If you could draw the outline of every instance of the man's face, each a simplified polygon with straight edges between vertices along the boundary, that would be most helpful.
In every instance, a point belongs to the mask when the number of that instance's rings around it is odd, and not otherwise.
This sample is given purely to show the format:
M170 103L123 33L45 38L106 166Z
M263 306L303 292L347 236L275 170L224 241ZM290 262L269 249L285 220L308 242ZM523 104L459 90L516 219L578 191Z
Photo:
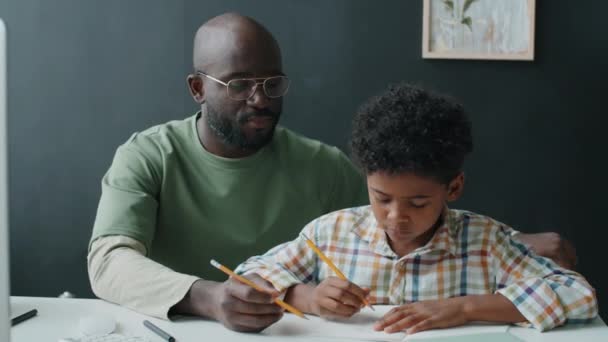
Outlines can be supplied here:
M383 172L375 172L367 176L368 189L370 202L374 215L381 228L385 231L393 249L399 249L399 246L410 246L427 234L439 219L444 209L446 202L453 200L459 196L462 184L453 182L462 182L463 176L456 177L449 185L442 184L430 178L422 177L409 173L390 174Z
M257 85L255 93L249 98L245 100L235 100L229 97L226 86L202 76L203 80L206 108L207 113L206 117L207 123L217 136L227 145L244 149L257 150L271 141L282 110L282 97L276 98L268 98L264 92L262 83ZM226 83L233 79L252 78L263 78L282 75L280 55L272 50L266 52L262 47L249 46L243 47L244 51L228 52L223 60L210 66L204 72Z

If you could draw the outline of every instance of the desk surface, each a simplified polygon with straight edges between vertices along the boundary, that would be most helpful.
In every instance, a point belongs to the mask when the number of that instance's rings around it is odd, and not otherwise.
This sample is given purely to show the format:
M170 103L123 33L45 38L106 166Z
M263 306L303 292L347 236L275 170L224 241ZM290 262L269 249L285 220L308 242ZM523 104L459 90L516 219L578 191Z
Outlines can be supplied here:
M61 338L79 336L78 321L81 317L98 313L104 313L112 315L118 323L117 333L147 337L152 342L163 341L159 338L142 325L143 319L148 319L174 336L178 342L191 341L224 341L229 342L252 341L284 341L285 337L274 337L252 334L236 333L225 328L218 323L199 319L172 322L155 319L100 300L86 299L69 299L26 297L11 297L12 317L34 308L38 309L38 316L11 328L11 342L49 341L54 342ZM516 327L509 328L509 332L525 341L538 342L582 341L586 342L597 341L608 342L608 328L600 318L588 325L562 327L543 333L531 329ZM311 341L311 337L292 338L288 341L298 342ZM338 342L338 338L326 339L315 338L314 341L327 341Z

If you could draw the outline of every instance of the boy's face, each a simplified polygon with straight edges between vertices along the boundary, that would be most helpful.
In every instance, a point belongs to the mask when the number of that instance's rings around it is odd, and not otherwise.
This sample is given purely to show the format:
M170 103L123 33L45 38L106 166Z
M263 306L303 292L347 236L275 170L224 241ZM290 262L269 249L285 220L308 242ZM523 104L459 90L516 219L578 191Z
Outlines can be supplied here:
M405 173L393 174L382 172L375 172L367 175L367 180L370 202L374 215L381 228L385 230L391 246L395 252L417 248L427 243L433 233L431 229L440 217L447 202L455 200L461 195L464 182L464 176L462 172L447 185L439 182L431 178L418 176L412 173Z

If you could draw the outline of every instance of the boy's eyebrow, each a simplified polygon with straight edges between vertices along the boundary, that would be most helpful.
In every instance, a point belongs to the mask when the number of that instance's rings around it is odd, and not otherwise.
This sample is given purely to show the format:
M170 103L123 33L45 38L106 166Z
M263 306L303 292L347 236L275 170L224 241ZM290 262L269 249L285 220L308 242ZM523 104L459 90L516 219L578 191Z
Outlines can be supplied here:
M432 197L433 196L425 195L417 195L413 196L406 196L402 198L413 199L423 199ZM392 196L390 195L372 187L370 187L372 190L382 195L388 196Z

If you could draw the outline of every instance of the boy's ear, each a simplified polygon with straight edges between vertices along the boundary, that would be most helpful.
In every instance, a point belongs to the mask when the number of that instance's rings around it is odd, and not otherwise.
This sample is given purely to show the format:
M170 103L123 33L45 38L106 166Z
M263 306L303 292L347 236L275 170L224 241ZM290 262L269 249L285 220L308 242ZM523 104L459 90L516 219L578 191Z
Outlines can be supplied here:
M204 103L205 99L204 98L204 92L203 83L201 77L194 75L190 74L192 75L188 75L187 80L188 88L191 95L195 102L199 103L200 104Z
M460 172L448 185L448 195L447 200L451 202L457 200L462 195L464 187L464 172Z

